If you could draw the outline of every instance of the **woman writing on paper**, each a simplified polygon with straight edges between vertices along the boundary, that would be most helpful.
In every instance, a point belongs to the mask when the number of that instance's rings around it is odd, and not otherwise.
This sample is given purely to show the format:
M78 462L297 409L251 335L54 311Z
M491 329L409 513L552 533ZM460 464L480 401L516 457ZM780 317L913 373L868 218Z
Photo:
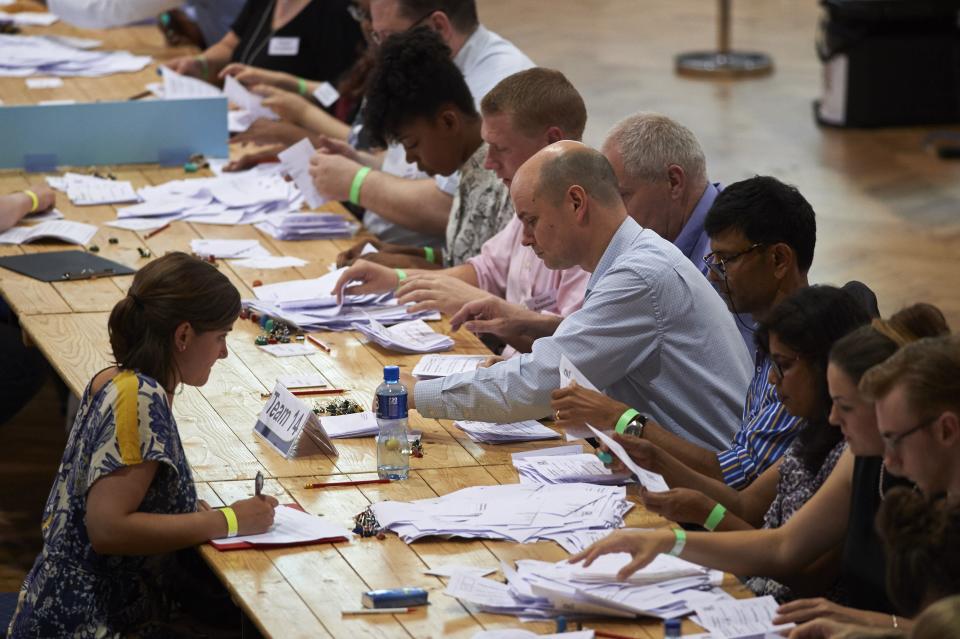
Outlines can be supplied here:
M25 581L9 631L9 637L64 636L183 636L209 628L211 620L236 622L236 614L217 614L230 604L225 594L214 602L209 599L222 589L205 586L203 577L210 577L193 551L175 553L214 538L263 532L272 525L276 500L266 495L237 501L228 508L213 510L199 501L171 407L179 385L203 386L217 360L227 357L226 338L240 312L240 297L233 284L213 266L183 253L171 253L152 262L137 272L128 294L112 310L108 324L115 365L96 374L86 388L44 511L42 531L45 546Z

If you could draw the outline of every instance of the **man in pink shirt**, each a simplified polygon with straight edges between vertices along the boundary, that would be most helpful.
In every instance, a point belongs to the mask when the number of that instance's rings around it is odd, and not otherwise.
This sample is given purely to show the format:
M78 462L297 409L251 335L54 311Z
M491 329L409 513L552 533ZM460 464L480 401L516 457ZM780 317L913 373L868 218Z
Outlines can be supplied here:
M491 294L539 313L565 316L580 308L589 275L578 267L564 270L550 270L523 241L522 225L514 215L507 226L483 245L480 254L471 258L464 264L440 270L403 270L387 267L360 256L364 241L341 255L337 262L343 263L359 257L342 276L336 287L338 291L348 282L359 282L361 286L351 289L352 293L377 292L396 289L400 303L415 302L414 310L431 309L453 316L466 302ZM492 89L480 102L483 121L481 134L488 147L485 167L495 172L508 187L518 167L545 146L562 139L580 140L586 121L586 110L581 96L560 72L542 68L533 68L507 77ZM515 350L528 352L533 339L518 337L510 340L507 356ZM509 198L503 205L513 207Z

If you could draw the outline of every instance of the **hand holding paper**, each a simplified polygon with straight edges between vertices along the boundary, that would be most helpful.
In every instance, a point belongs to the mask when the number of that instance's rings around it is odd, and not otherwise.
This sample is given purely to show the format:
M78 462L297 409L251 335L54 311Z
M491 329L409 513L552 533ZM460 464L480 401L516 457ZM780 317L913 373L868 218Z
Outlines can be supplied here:
M592 433L632 472L637 476L639 482L648 490L654 492L661 492L669 490L669 487L662 476L642 468L638 466L622 446L615 440L588 424L587 426Z

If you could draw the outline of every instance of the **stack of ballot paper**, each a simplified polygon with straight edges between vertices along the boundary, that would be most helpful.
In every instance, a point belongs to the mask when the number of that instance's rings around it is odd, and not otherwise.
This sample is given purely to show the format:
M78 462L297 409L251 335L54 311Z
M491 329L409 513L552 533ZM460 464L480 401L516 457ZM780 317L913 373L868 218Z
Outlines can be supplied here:
M129 181L121 181L68 172L62 177L47 177L46 181L51 188L65 192L73 204L80 206L89 205L98 205L139 201L139 197Z
M537 421L533 420L502 424L464 420L454 422L455 426L465 432L472 441L491 444L542 440L558 438L559 434Z
M721 639L754 639L760 637L775 639L783 636L782 631L788 630L794 627L793 623L774 626L773 622L780 604L770 595L749 599L725 599L699 605L695 607L696 614L691 620L710 631L710 636Z
M535 450L529 454L513 457L513 465L517 469L521 484L554 484L576 482L599 484L621 484L629 479L629 475L615 474L600 461L595 454L585 453L566 455L537 456Z
M550 485L530 485L516 484L470 487L437 498L408 502L385 501L370 506L383 528L395 531L407 543L431 536L503 539L524 543L553 538L576 530L617 528L623 526L623 516L632 508L623 487L573 483Z
M22 244L45 238L55 239L74 244L87 245L97 232L97 227L89 224L64 220L53 220L30 226L15 226L0 234L0 244Z
M194 254L201 257L209 257L226 259L235 258L256 258L269 257L270 253L256 240L231 240L209 239L192 239L191 244L191 249Z
M378 434L378 425L375 413L368 411L364 412L333 416L321 416L320 421L330 438L349 438L373 436Z
M621 553L596 560L612 577L598 578L600 568L595 573L564 561L553 563L531 560L519 560L515 569L504 563L500 568L507 578L507 584L465 573L455 574L451 579L446 590L447 594L475 605L487 612L518 615L525 619L546 618L560 616L608 616L630 618L643 615L665 619L679 617L692 613L696 607L731 601L733 597L716 587L722 582L723 574L668 555L659 555L651 564L637 572L629 582L616 581L616 571L630 561L630 555Z
M256 299L243 301L245 307L258 313L284 321L306 331L319 330L353 330L356 323L366 323L373 320L385 325L416 319L439 319L439 314L434 312L409 313L406 306L398 304L392 293L377 295L346 295L342 303L338 305L333 288L346 268L333 271L319 278L281 282L253 288Z
M293 213L273 215L255 224L256 228L276 239L285 240L335 239L352 237L359 230L359 225L338 214L337 213Z
M65 38L58 39L34 36L0 34L0 76L23 77L33 75L58 76L79 76L92 77L109 75L115 73L139 71L148 65L152 59L148 56L136 56L124 51L87 51Z
M487 355L442 355L430 354L421 358L412 371L412 375L419 379L431 379L448 376L457 373L476 370L488 357Z
M454 340L447 336L436 332L422 320L415 320L398 323L388 328L376 320L372 319L363 323L354 323L353 328L363 334L370 340L389 350L405 353L428 353L451 349L454 345Z
M343 526L290 506L280 505L275 510L274 524L266 533L211 540L211 544L220 551L256 548L267 548L302 545L314 543L350 541L353 534Z

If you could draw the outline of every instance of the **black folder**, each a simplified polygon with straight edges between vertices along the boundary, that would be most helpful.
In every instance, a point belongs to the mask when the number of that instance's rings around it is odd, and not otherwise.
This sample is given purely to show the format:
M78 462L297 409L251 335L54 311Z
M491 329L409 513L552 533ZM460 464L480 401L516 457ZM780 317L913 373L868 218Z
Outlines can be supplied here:
M4 257L0 257L0 267L46 282L80 280L133 274L137 271L124 265L84 251L76 250L65 250L67 251L42 252Z

